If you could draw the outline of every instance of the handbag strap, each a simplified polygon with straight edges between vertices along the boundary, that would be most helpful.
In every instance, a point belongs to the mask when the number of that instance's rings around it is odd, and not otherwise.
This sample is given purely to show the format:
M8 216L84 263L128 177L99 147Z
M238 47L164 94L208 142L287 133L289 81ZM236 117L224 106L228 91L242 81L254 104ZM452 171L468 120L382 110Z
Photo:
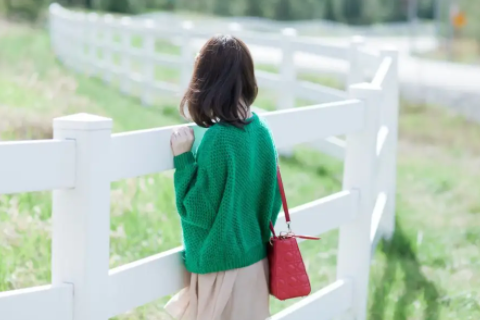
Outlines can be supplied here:
M279 165L277 165L277 180L281 197L285 216L286 221L289 231L291 231L291 226L290 228L291 221L285 192L282 178ZM270 229L274 237L276 237L275 231L274 228L272 221L270 221Z

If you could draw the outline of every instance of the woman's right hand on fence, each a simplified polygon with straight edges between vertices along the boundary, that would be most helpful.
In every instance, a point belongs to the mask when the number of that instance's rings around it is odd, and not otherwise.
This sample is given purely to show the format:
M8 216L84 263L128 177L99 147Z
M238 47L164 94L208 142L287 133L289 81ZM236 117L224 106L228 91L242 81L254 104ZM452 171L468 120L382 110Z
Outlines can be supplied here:
M193 144L195 139L193 129L189 127L182 127L177 129L172 133L171 140L171 145L173 156L177 156L187 152L191 151Z

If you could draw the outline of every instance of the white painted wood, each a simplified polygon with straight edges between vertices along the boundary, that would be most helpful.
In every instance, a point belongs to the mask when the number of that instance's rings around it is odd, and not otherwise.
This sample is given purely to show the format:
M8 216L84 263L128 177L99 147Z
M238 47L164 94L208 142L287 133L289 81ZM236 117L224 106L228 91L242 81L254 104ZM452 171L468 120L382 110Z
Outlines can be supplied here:
M112 317L165 296L172 294L184 287L185 283L185 270L181 255L182 248L177 248L147 258L136 261L114 269L110 270L109 283L108 303L109 317Z
M2 319L9 320L27 320L31 319L40 320L73 320L72 305L73 307L73 286L68 284L53 286L50 285L10 291L0 292L0 314Z
M182 249L178 248L110 270L109 291L109 318L180 290L185 283L183 262L180 253ZM299 235L317 235L333 229L344 223L352 220L355 215L358 202L358 193L354 191L343 191L333 195L293 209L291 213L293 221L292 228ZM277 232L286 231L286 225L284 215L280 214L276 227Z
M110 213L110 188L109 169L111 164L110 148L112 120L87 114L79 114L54 119L54 135L56 139L67 140L75 140L76 146L75 172L76 176L75 188L70 190L55 190L53 194L52 215L52 284L57 285L67 283L74 284L73 316L74 320L108 320L108 311L105 299L108 293Z
M376 149L376 153L377 159L378 157L381 162L383 156L387 151L387 147L386 145L389 131L387 126L384 125L380 127L380 128L377 135Z
M297 34L295 30L290 28L282 30L282 58L280 66L280 73L281 83L278 94L279 94L278 105L277 109L281 110L290 109L295 107L295 97L294 92L290 89L294 86L296 79L296 73L294 61L294 53L293 42Z
M375 204L372 216L371 226L370 239L372 255L374 251L378 242L382 235L381 224L382 219L387 200L387 195L383 192L378 193Z
M87 35L88 51L89 63L90 67L88 69L88 74L92 76L97 75L97 71L94 66L98 58L97 54L98 54L96 45L98 42L97 26L98 22L98 15L95 13L90 13L87 18Z
M152 91L156 93L173 94L177 94L179 91L179 85L174 84L166 82L147 82L144 77L140 74L136 73L132 73L127 77L125 76L126 79L128 79L129 83L138 86L148 87ZM123 70L117 68L112 71L114 75L123 76Z
M316 141L309 143L309 146L321 152L343 161L345 154L345 141L336 137L329 137L324 139ZM251 107L253 111L260 115L267 113L269 111L253 106ZM280 149L280 154L283 155L281 151Z
M290 89L291 91L293 87L293 92L300 98L306 99L318 103L326 103L344 100L348 98L348 94L344 91L329 87L318 84L313 83L306 81L296 81Z
M337 228L353 220L356 215L359 201L359 195L357 191L342 191L323 198L294 208L290 210L291 217L292 221L291 225L292 229L296 234L303 235L318 235ZM280 213L275 228L277 233L288 230L284 214Z
M43 140L38 141L0 142L0 194L39 191L55 189L70 188L74 186L75 178L75 141Z
M347 101L281 111L270 112L262 115L269 124L274 136L278 148L287 148L299 144L315 141L335 135L358 131L364 127L364 107L362 102L358 100L347 100ZM111 164L111 180L113 181L170 170L174 167L169 143L172 130L178 126L171 126L158 129L144 130L112 135L112 158L117 160ZM346 119L345 114L350 114Z
M278 90L281 84L281 79L279 75L273 73L260 70L255 70L255 74L257 81L258 86L274 90Z
M281 48L284 54L279 75L257 71L258 86L276 90L279 95L278 112L262 113L271 127L281 154L289 155L292 145L307 144L339 159L345 159L344 191L293 209L295 231L300 234L318 234L342 225L340 233L337 282L277 315L273 319L328 319L348 309L356 320L365 320L370 252L381 237L390 238L394 228L395 180L398 108L397 52L389 49L378 53L369 49L361 38L354 38L349 48L326 45L317 39L296 37L293 30L284 30L282 34L264 34L242 30L239 26L230 26L230 32L249 44ZM119 134L111 138L104 118L97 122L92 118L78 120L66 119L57 123L56 130L65 138L74 137L77 141L72 143L75 170L65 170L79 181L71 180L72 191L55 191L54 208L54 242L53 259L54 283L72 282L75 286L75 312L84 312L77 319L105 319L154 300L181 288L183 269L178 249L135 262L108 272L108 220L102 212L108 212L108 182L173 169L173 163L169 143L172 127ZM52 44L58 57L66 66L75 70L90 69L98 75L108 72L121 80L122 91L131 95L133 85L140 88L143 103L149 104L150 94L160 92L179 94L187 87L194 61L191 43L195 38L208 39L212 34L211 28L193 29L190 22L181 26L161 23L153 28L146 27L140 19L135 21L125 18L119 23L114 21L109 28L123 36L122 45L97 41L96 36L110 26L103 19L91 14L88 22L79 22L79 15L58 6L50 6ZM373 83L352 86L349 90L351 101L342 91L297 81L293 61L294 51L350 60L350 67L347 84L358 84L371 77ZM154 81L150 66L156 65L176 67L181 71L180 85ZM181 57L157 55L148 40L159 37L173 41L182 47ZM96 48L121 55L123 64L118 68L96 58ZM318 102L340 101L293 110L296 97ZM131 48L131 35L144 36L145 44L142 49ZM85 41L91 49L87 60L75 49ZM131 69L130 59L141 61L145 65L140 72ZM92 174L112 158L117 159L97 177ZM98 154L92 151L111 139L111 151L103 147ZM94 195L86 186L98 180ZM277 226L277 231L286 228L282 215ZM346 143L334 136L347 133ZM100 239L99 244L99 249L92 245L94 239ZM77 37L84 29L88 38ZM99 135L99 139L89 138Z
M376 72L382 60L378 51L379 50L374 50L368 47L368 46L358 47L358 52L361 65L363 66L363 70L365 74L369 79L373 78L373 76Z
M385 83L383 82L387 81L387 76L390 71L393 61L394 60L390 57L386 56L387 57L383 57L379 66L372 81L372 85L373 84L380 87L384 87Z
M347 135L346 144L347 144L344 171L343 190L360 190L359 213L354 221L340 228L339 247L337 261L337 279L351 278L354 283L354 298L352 312L356 320L365 320L367 303L370 259L370 236L371 220L376 197L375 193L375 182L372 178L376 176L376 145L379 116L379 97L382 89L366 83L349 86L350 97L364 100L366 109L365 116L365 125L363 130Z
M156 26L154 20L145 20L144 25L145 29L149 31L144 36L144 57L155 57L155 38L150 30L154 30ZM146 83L155 83L155 65L152 61L148 59L144 59L144 79ZM154 90L149 86L144 86L142 94L142 104L146 106L152 105L154 101Z
M228 29L229 33L239 38L249 46L252 45L266 47L277 47L281 45L282 41L282 37L280 34L270 33L267 34L265 33L254 32L246 30L238 23L228 23ZM211 28L201 29L196 28L193 30L193 34L195 37L207 39L211 37L214 33Z
M111 164L111 180L114 181L165 171L173 169L173 157L169 143L171 134L174 128L179 126L173 126L157 129L143 130L116 134L112 135L112 158L117 160Z
M59 28L59 19L57 18L58 12L61 8L62 7L55 3L51 3L49 7L49 28L48 30L50 35L51 41L52 49L56 56L59 57L60 51L59 36L58 32Z
M382 121L388 129L388 137L386 138L385 159L384 158L386 171L385 173L384 184L386 188L387 200L382 222L382 231L384 239L390 239L393 235L395 228L396 189L397 161L398 122L399 104L398 58L398 51L393 48L387 48L381 51L382 57L389 57L392 61L387 79L384 86L384 105L382 109Z
M308 107L298 108L273 112L264 115L273 133L278 148L292 147L297 144L308 143L336 135L354 132L358 131L364 127L364 106L362 102L358 100L348 100L337 102ZM350 116L345 117L346 113Z
M131 82L130 78L131 70L131 58L128 53L132 46L132 37L131 32L128 28L132 25L131 18L125 17L121 19L120 23L124 30L121 34L122 34L122 43L124 51L121 57L121 64L122 72L125 76L121 79L121 91L125 94L130 94L132 89L131 88Z
M348 59L349 52L349 48L347 46L333 45L332 44L326 45L322 40L317 37L299 37L293 41L294 50L314 54L330 58L346 60Z
M161 54L157 54L154 56L148 56L144 58L149 59L151 59L154 64L157 65L169 67L180 67L182 62L181 61L179 57L171 55Z
M102 29L103 33L103 37L102 42L107 45L103 47L103 63L105 67L103 73L103 80L109 84L112 80L112 75L111 70L113 66L113 62L112 51L110 50L113 40L113 34L112 30L113 30L114 19L112 15L108 14L103 17L103 24Z
M314 293L291 306L274 315L271 319L276 320L330 320L341 315L349 309L352 305L352 294L354 285L350 280L344 279L336 281L330 285Z
M182 25L183 32L182 36L181 55L182 64L181 71L181 90L184 91L187 89L192 76L193 67L194 59L193 49L191 45L193 25L192 21L185 21Z
M71 67L74 71L79 73L83 73L84 71L82 64L83 50L83 41L82 43L84 29L83 31L84 21L85 17L83 13L77 12L72 14L70 25L66 26L69 30L70 36L77 40L72 42L68 45L69 55L72 59L72 63Z
M378 61L382 61L378 58L380 58L380 54L377 50L373 50L367 47L362 47L358 49L358 51L360 54L362 56L369 59L371 61L376 63ZM368 62L366 60L365 58L364 62Z
M352 40L350 44L349 57L349 70L347 76L347 86L349 86L356 83L360 83L364 81L363 67L361 57L359 53L359 49L363 46L365 41L363 37L355 36Z

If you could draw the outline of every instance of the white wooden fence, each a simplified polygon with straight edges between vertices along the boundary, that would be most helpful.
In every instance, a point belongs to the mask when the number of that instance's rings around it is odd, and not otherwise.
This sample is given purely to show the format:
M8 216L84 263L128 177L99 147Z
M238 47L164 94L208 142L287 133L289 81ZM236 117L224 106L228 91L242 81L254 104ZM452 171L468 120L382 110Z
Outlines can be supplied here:
M269 122L279 148L291 147L297 144L321 141L320 147L344 159L343 191L293 209L296 231L305 234L318 234L340 227L337 275L335 282L272 317L277 320L325 320L342 315L359 320L365 320L371 251L380 237L390 238L394 230L398 93L396 52L391 49L372 54L363 48L360 39L354 40L348 48L331 48L296 37L289 31L275 38L250 33L240 34L249 43L259 43L282 47L284 55L280 76L258 72L259 83L279 90L282 110L262 114ZM7 320L104 320L173 293L183 286L183 270L179 248L109 270L109 236L110 182L173 169L169 140L173 126L111 135L112 120L88 114L78 114L53 120L54 139L42 141L0 142L0 194L53 190L52 271L52 285L0 293L0 318ZM117 76L126 92L136 82L142 90L141 94L146 104L157 90L179 90L154 81L150 69L156 64L166 63L181 66L183 87L188 78L193 57L189 46L191 37L197 36L195 29L187 25L184 30L158 30L150 23L134 25L125 20L118 22L108 17L87 16L70 12L54 4L51 8L51 32L55 53L67 66L102 76L108 81ZM348 92L343 93L296 81L291 54L296 49L350 60L351 65ZM181 58L156 55L152 42L165 34L178 33L185 37ZM125 39L119 48L108 42L114 32L127 39L135 34L145 37L144 49L132 49ZM292 103L293 94L304 94L327 103L294 109ZM144 60L145 68L141 74L132 74L129 68L129 57ZM365 64L377 69L371 82L364 82L363 73ZM123 63L119 66L112 65L111 55L114 51L121 54ZM346 134L343 144L333 144L326 138ZM96 48L104 49L104 59L100 60L94 53ZM281 230L286 227L283 215L275 228ZM110 36L100 41L95 40L98 31Z

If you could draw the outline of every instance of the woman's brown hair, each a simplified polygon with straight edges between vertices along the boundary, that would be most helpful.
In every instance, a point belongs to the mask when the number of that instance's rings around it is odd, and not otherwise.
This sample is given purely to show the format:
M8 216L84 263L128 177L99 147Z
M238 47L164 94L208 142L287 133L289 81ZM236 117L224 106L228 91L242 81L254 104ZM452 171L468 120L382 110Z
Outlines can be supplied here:
M186 92L181 101L180 106L181 113L185 118L185 106L187 106L189 115L196 124L203 127L209 127L218 122L225 122L240 128L246 125L250 107L256 98L258 91L254 70L253 60L246 44L236 37L229 35L216 35L208 40L199 53L196 59L192 78Z

